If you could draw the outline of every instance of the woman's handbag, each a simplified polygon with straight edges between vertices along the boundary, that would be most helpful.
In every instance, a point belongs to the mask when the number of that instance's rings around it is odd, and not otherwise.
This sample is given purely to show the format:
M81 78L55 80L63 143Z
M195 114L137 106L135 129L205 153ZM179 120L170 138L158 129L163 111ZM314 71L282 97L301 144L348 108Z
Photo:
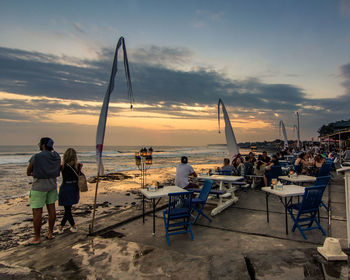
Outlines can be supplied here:
M88 190L87 180L85 175L80 171L80 175L78 175L76 171L71 166L67 164L72 170L76 175L78 179L78 187L81 193L82 192L87 192Z

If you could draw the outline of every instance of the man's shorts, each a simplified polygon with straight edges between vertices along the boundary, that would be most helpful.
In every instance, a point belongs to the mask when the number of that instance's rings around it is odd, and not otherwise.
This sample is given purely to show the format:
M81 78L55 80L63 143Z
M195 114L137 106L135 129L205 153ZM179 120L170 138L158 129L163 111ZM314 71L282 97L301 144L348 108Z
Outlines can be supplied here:
M30 199L30 207L34 209L37 208L41 208L46 204L53 204L58 200L58 196L57 189L54 189L54 190L47 192L43 192L32 190L31 190L29 195Z

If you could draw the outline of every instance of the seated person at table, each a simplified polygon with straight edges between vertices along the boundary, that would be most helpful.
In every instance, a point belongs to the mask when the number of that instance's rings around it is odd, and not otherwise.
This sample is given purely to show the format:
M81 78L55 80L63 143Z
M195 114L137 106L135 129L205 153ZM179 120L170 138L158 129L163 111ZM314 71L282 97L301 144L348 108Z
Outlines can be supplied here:
M262 156L262 161L265 163L269 163L271 160L269 156L268 156L266 151L263 151Z
M175 185L182 188L198 188L198 184L190 183L188 180L188 176L192 176L197 177L197 175L192 166L188 164L188 159L186 156L182 156L184 157L181 157L181 163L177 166L176 170Z
M278 159L276 155L272 155L271 160L266 166L265 169L264 179L265 187L267 187L267 179L268 173L271 169L272 166L278 166L280 165Z
M281 152L277 152L276 155L278 160L284 160L284 157L282 153L283 152L279 153Z
M266 163L262 161L262 155L260 155L259 154L258 159L255 165L254 166L254 175L258 176L262 176L266 173L265 172Z
M315 175L317 175L319 171L322 166L326 161L321 155L316 155L314 159L314 165L312 169L311 175L317 176Z
M304 159L305 153L301 153L297 156L299 157L295 160L293 167L294 171L298 174L302 174L303 164L305 161Z
M254 164L257 160L256 161L255 154L253 152L249 152L249 154L246 160L246 161L251 162L254 166Z
M223 162L223 166L221 168L217 168L217 170L220 174L220 171L224 171L225 176L227 174L225 173L230 173L231 176L232 174L233 173L235 168L231 165L230 164L230 160L228 158L224 158Z
M313 161L311 162L306 154L307 153L300 153L294 164L294 170L299 174L306 175L310 175L310 168L312 169L313 164L314 165Z
M350 161L350 146L348 146L344 151L342 155L343 162L344 161Z
M253 153L251 153L249 155L245 157L245 161L244 163L245 167L245 171L246 175L253 175L254 171L254 164L256 161L256 160ZM251 154L254 156L250 157Z
M239 154L233 159L232 164L237 171L237 174L233 174L236 175L241 176L245 176L245 168L244 161L241 155Z

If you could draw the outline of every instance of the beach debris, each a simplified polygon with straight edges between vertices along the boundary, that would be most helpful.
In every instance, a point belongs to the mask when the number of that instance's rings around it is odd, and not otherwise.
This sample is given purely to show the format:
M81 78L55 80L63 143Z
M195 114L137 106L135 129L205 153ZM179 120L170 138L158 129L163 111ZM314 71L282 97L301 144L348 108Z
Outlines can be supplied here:
M99 179L101 181L118 181L128 179L133 177L128 175L127 175L123 173L117 172L115 173L110 173L100 176ZM92 176L94 177L90 177L88 180L89 183L96 183L97 179L97 176Z
M112 230L110 231L108 231L98 235L103 238L113 238L118 237L116 238L121 238L125 237L125 234Z

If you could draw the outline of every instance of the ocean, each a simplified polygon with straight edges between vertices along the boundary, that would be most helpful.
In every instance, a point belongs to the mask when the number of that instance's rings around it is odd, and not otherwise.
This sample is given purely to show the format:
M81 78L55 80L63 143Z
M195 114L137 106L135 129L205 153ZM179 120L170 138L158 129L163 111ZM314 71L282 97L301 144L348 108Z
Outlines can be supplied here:
M26 176L26 167L31 156L39 151L37 146L0 146L0 202L2 203L8 199L27 195L30 189L30 184L33 178ZM179 163L181 156L188 156L189 160L189 164L216 164L221 165L223 158L227 156L227 150L225 145L210 145L208 146L187 147L175 146L153 146L153 163L151 168L157 168L174 167ZM105 173L122 172L138 169L135 163L135 153L143 147L139 146L105 146L103 152L103 161ZM83 163L84 172L87 177L96 176L97 171L95 146L83 146L77 147L71 146L77 151L79 162ZM57 146L55 149L62 157L64 152L69 147L65 146ZM250 151L242 149L239 151L244 154Z

